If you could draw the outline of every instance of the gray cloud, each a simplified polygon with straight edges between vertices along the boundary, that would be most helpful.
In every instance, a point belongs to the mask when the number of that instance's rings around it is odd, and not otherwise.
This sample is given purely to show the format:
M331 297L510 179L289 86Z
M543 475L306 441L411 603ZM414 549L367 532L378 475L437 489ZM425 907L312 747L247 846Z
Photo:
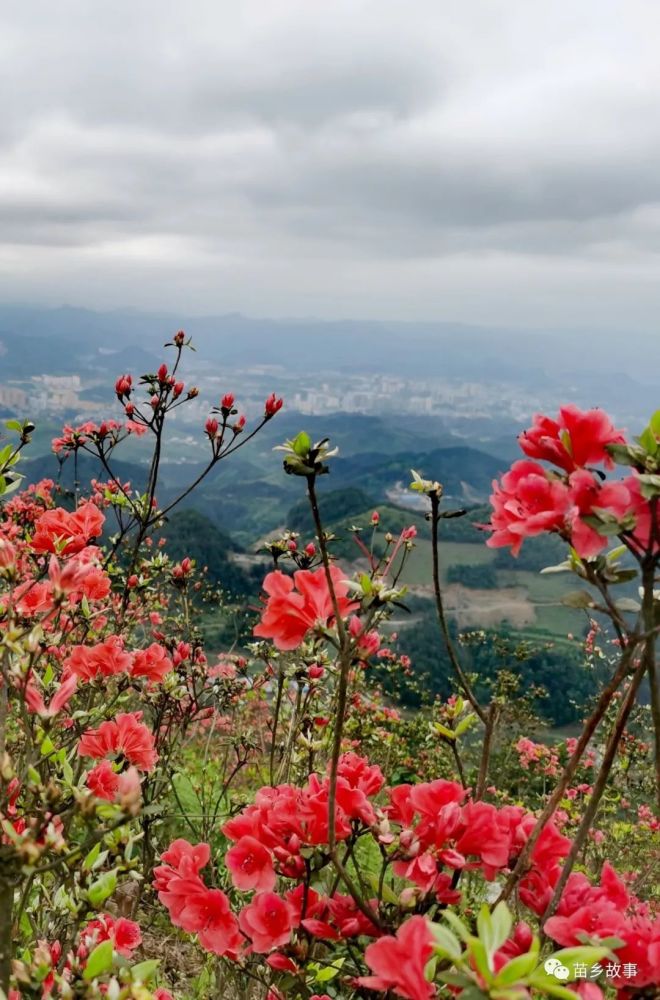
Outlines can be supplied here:
M260 313L458 318L502 323L637 325L652 330L660 299L654 276L660 249L660 120L657 105L660 70L656 52L660 12L653 0L587 0L580 4L534 0L294 0L194 1L184 4L26 0L9 0L0 13L0 296L56 301Z

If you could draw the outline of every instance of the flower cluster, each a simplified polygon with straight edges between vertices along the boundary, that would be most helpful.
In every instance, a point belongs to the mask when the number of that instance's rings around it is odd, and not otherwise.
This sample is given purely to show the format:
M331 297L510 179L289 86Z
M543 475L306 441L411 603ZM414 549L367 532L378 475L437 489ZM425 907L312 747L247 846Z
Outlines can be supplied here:
M515 462L501 480L493 483L491 528L493 533L486 544L493 547L508 546L516 556L525 538L553 531L566 539L582 559L592 559L606 547L612 527L627 532L632 544L642 552L648 543L651 524L651 512L643 481L637 472L619 481L604 480L592 466L603 465L609 469L614 467L609 448L624 443L624 436L601 410L580 411L576 406L562 407L557 421L542 415L536 416L532 427L520 436L519 443L528 458ZM539 460L551 463L556 469L549 469L539 464Z
M334 618L334 610L324 568L320 567L315 570L299 570L290 577L278 570L268 574L262 586L268 597L260 622L253 631L256 636L272 640L279 650L293 650L300 646L310 631L318 629L325 629ZM349 591L345 576L337 566L331 566L330 571L337 600L339 612L343 619L359 606L348 597Z
M400 881L399 897L385 905L375 897L360 902L333 889L325 894L309 884L310 872L322 870L328 863L330 777L311 774L304 786L283 785L259 789L254 802L223 825L223 833L234 843L223 858L234 887L242 893L254 892L252 900L234 917L227 895L207 888L198 873L210 858L209 846L177 841L162 856L163 866L156 870L155 886L175 925L198 935L203 948L236 960L251 953L268 953L271 967L292 971L313 940L332 942L358 937L381 938L393 916L393 901L401 918L412 905L426 911L436 904L452 904L462 899L457 886L462 871L480 871L488 881L511 869L534 824L534 817L521 808L472 801L459 783L442 779L416 785L398 785L388 791L388 803L381 807L376 800L385 783L381 769L353 752L340 756L336 788L335 842L351 844L367 833L375 840L392 875ZM391 948L385 944L367 947L366 961L377 974L360 982L373 988L395 988L402 997L424 998L432 995L427 982L422 993L405 984L422 975L429 935L425 919L415 917L404 921ZM549 822L533 849L530 870L521 887L520 897L535 913L543 913L571 843ZM385 971L401 964L391 957L413 948L421 955L421 971L409 962L394 978ZM295 886L278 890L279 880L291 880Z
M610 985L620 990L646 987L657 983L660 972L660 913L654 916L650 907L632 895L610 864L606 862L603 867L599 885L593 885L583 872L571 872L555 913L544 925L545 934L563 947L574 947L589 939L614 939L620 942L611 946L616 958L609 979ZM636 970L633 975L623 976L625 966Z
M433 894L440 903L456 903L461 897L454 887L453 872L479 869L489 881L513 866L535 823L535 817L520 807L508 806L497 808L489 802L466 800L466 791L456 782L439 779L415 785L400 785L390 790L390 803L386 810L390 822L400 828L398 839L398 858L394 865L395 873L415 884L420 895ZM559 878L561 861L568 853L571 841L559 833L552 821L547 824L532 850L530 870L521 883L520 894L522 901L535 912L542 913Z

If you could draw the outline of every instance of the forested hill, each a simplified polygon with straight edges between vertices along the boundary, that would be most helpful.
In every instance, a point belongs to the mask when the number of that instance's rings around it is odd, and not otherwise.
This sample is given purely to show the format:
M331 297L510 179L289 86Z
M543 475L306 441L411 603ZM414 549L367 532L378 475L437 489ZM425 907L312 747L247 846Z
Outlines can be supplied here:
M503 460L468 446L453 446L388 452L375 450L336 456L332 463L330 474L319 482L319 495L342 490L347 497L351 490L362 490L361 511L371 505L392 504L398 507L414 506L415 496L408 491L411 469L444 483L446 502L464 506L474 506L487 501L493 479L506 467ZM269 447L266 451L244 450L212 472L185 506L192 505L237 542L247 547L264 534L286 524L288 513L301 497L300 482L284 474L279 454ZM66 489L73 490L75 476L84 487L93 478L107 479L107 475L97 461L86 455L80 455L76 473L71 458L60 468L54 455L43 455L35 459L26 459L23 467L28 480L33 482L44 477L58 479ZM161 505L169 503L202 468L191 462L164 464L158 496ZM118 478L140 489L147 470L133 459L134 450L129 461L112 462ZM333 520L342 513L333 507ZM353 423L359 423L362 418L354 416Z

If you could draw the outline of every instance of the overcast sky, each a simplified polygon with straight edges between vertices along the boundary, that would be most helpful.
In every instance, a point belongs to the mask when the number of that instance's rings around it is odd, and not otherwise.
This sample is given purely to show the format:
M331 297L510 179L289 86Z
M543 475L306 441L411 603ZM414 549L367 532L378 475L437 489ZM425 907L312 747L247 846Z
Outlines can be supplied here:
M251 314L450 319L545 327L555 325L655 330L660 307L660 4L655 0L202 0L5 0L0 9L0 300L209 312L239 310Z

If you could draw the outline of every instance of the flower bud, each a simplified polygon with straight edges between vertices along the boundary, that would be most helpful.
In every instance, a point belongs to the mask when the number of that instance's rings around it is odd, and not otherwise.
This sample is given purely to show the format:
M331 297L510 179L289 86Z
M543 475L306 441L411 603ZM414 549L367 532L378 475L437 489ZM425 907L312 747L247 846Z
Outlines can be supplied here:
M269 419L275 415L281 408L283 404L283 398L277 398L273 392L265 401L265 409L264 414L266 419Z
M0 571L14 568L16 560L16 550L12 543L3 539L0 539Z
M120 400L125 396L130 394L132 387L132 377L128 374L124 374L118 378L115 384L115 392Z
M0 756L0 778L7 784L12 781L15 775L12 760L9 754L5 750Z
M412 909L416 904L421 891L416 887L408 887L403 889L399 896L399 905L404 909Z
M173 339L174 345L177 347L183 347L185 340L185 334L183 330L179 330L175 335Z

